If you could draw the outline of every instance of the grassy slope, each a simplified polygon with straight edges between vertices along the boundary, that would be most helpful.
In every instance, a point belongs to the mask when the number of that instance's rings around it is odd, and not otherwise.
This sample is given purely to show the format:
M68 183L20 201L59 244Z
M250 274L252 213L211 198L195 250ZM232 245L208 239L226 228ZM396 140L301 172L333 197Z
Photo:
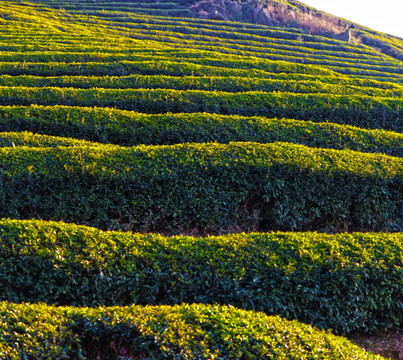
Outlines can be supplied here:
M286 140L307 144L312 147L351 148L357 147L361 152L370 147L373 156L345 151L339 153L284 144L283 148L302 149L300 154L323 154L321 159L316 165L326 163L329 168L343 165L336 159L343 158L346 166L351 168L361 163L356 159L379 159L368 167L368 177L376 173L377 181L370 196L362 198L360 204L372 199L366 206L377 209L388 212L383 195L377 193L380 184L393 178L392 187L401 189L401 177L393 175L393 171L398 173L400 157L390 158L377 152L394 151L392 155L399 156L402 142L399 128L402 87L399 83L401 79L401 64L396 60L376 52L367 46L348 44L342 41L307 35L291 29L282 29L236 23L215 22L192 19L178 19L163 17L153 17L132 13L104 11L95 8L89 11L98 16L83 16L79 9L74 16L67 7L64 11L43 10L40 6L33 8L28 4L21 7L3 1L0 5L0 48L3 61L0 81L3 85L2 101L7 105L12 104L15 108L4 106L0 112L0 129L11 131L30 131L34 133L14 133L2 134L1 160L9 168L1 167L2 182L8 177L7 172L11 167L25 174L30 186L24 187L32 196L25 196L26 205L21 214L31 214L35 206L49 200L46 195L38 196L46 186L52 186L61 179L51 180L41 189L31 179L39 177L49 166L50 174L55 175L50 164L57 163L65 170L67 182L78 184L85 176L85 171L97 168L96 162L85 164L90 155L98 159L103 151L90 149L108 149L95 143L88 144L73 138L120 143L126 146L133 145L129 132L138 132L138 126L132 121L146 120L140 140L146 141L145 134L150 133L150 144L159 136L167 138L169 144L188 141L183 132L183 125L189 130L195 130L195 120L201 121L199 132L190 140L204 143L225 135L232 141L253 141L266 142ZM237 116L246 108L234 101L234 115L217 115L219 97L209 97L207 104L212 114L158 114L165 111L172 99L170 94L183 94L183 98L201 90L218 91L223 85L238 99L248 96L248 103L256 102L260 99L282 96L286 99L298 98L301 92L307 93L307 98L321 98L317 91L321 92L324 98L339 99L334 93L344 94L347 103L356 108L361 106L374 109L373 121L377 121L377 130L370 130L370 121L360 129L329 123L310 123L316 112L308 114L308 107L303 104L298 113L305 121L286 119L281 120L251 117L245 118ZM78 89L83 87L93 92L98 103L110 102L111 87L118 89L113 104L118 107L122 104L120 87L132 88L128 75L135 78L138 90L145 94L153 94L150 88L164 86L166 90L160 92L165 98L163 106L152 99L150 103L156 114L148 115L113 109L88 108L89 102L79 94L86 94ZM7 325L3 324L7 329L0 334L12 346L21 342L22 346L36 353L36 358L43 358L38 343L54 344L48 348L59 352L69 348L55 345L62 341L55 335L46 335L28 345L28 337L15 338L8 335ZM71 348L85 346L94 335L104 331L110 339L111 332L119 337L129 330L124 326L111 331L106 323L93 325L85 319L85 310L65 310L80 313L81 325L89 325L84 335L79 336L81 344ZM29 106L33 101L32 94L48 90L41 87L53 80L54 89L48 91L62 94L49 106ZM238 346L226 345L215 352L223 351L223 358L243 358L257 346L255 338L247 341L249 345L240 345L240 352L234 353ZM175 353L178 358L183 358L192 346L183 342L188 335L182 332L181 336L175 335L175 340L162 350L172 355L178 348L182 349L182 355ZM162 154L159 148L143 146L145 153L154 153L154 160L168 164L160 169L162 175L173 170L170 156L165 155L160 159L158 154ZM167 155L179 148L190 149L202 148L208 154L215 149L227 147L214 144L165 146ZM334 358L335 355L321 354L311 337L308 347L301 347L307 358ZM99 174L125 164L107 163L91 181L91 188L100 187L105 176ZM80 171L69 173L69 168L63 167L62 154L77 153L74 163ZM15 305L4 304L6 316L14 314L22 319L22 313L34 311L28 306L10 311ZM264 148L278 145L232 144L229 148L246 146L249 153L259 153ZM57 155L36 160L47 164L35 170L35 164L30 163L29 156L44 153ZM78 94L76 107L63 107L67 92ZM193 319L215 319L214 308L207 307L204 314L197 312ZM360 359L368 356L363 353L349 354L349 344L338 349L347 357ZM238 162L236 167L227 167L224 172L241 180L242 176ZM1 197L5 209L13 207L16 198ZM298 358L300 345L293 341L289 356ZM201 358L208 358L206 351L214 351L209 344L198 350ZM228 89L228 75L239 82L236 89ZM267 153L259 159L259 163L270 163L275 157ZM280 207L276 210L280 220L292 208L284 209ZM37 133L47 135L67 135L74 138L38 137ZM290 345L290 340L281 339L278 345L271 345L265 348ZM354 109L350 115L344 116L347 124L358 115ZM283 160L301 162L302 157L297 156L298 151L294 151L295 160L285 156ZM124 228L128 224L121 220L128 214L122 214L122 219L116 219L118 227ZM248 95L248 82L257 88L258 92ZM60 310L43 308L38 312L56 314ZM118 353L112 349L115 357L125 355L125 343ZM326 204L326 191L322 191L317 200ZM402 200L397 192L393 199L398 209ZM110 310L101 309L99 315L88 315L96 317L103 316ZM0 350L15 354L15 350L3 346ZM224 325L220 317L215 324L214 329ZM388 104L395 104L396 108L389 115ZM167 199L162 206L168 210L172 205ZM34 334L39 325L35 322L30 326ZM392 117L395 132L388 131ZM109 193L109 200L115 201L116 193ZM249 324L253 324L253 314L248 312ZM339 107L337 103L329 102L328 108ZM260 139L265 130L268 137L267 141ZM305 196L307 192L302 190L294 196ZM155 326L160 326L163 317L159 316ZM267 79L277 80L269 88ZM225 126L217 133L217 122ZM379 97L385 89L389 98ZM59 8L62 3L54 0L53 5ZM278 183L280 193L287 187ZM366 96L350 96L356 91ZM17 331L27 334L19 324ZM84 357L96 356L82 351ZM216 170L219 162L216 158L213 162ZM74 209L66 208L66 217ZM99 86L100 81L104 89L90 89ZM323 104L318 104L318 111L323 111ZM400 242L401 236L397 232L396 239ZM173 90L182 85L181 92ZM208 198L200 196L199 203ZM330 181L340 184L339 178ZM228 164L238 160L229 158ZM209 339L217 333L205 335ZM87 210L74 207L78 212ZM82 193L85 198L87 192L84 188ZM144 315L144 310L140 308L138 312ZM301 325L296 325L300 330L305 328ZM17 158L21 160L20 164L15 163ZM150 210L145 207L144 215ZM327 211L341 211L335 208ZM391 270L396 271L396 267L392 265ZM171 311L163 308L157 311ZM355 179L359 184L360 175ZM286 197L280 196L287 204ZM196 210L195 217L201 216ZM187 179L179 178L179 183ZM296 203L288 200L288 205ZM34 282L36 274L31 274ZM321 337L315 333L316 340ZM122 314L127 310L119 309ZM241 140L235 136L244 136ZM218 77L223 77L221 84ZM254 171L254 164L249 170ZM269 186L270 191L277 191ZM311 189L312 194L319 194ZM252 205L256 198L251 198ZM312 168L315 164L312 157ZM134 162L132 168L137 168Z
M403 61L403 50L402 39L394 36L375 31L364 26L347 20L338 18L329 14L311 7L298 0L251 0L240 2L229 0L220 1L214 0L205 1L195 0L174 0L152 4L142 1L128 1L111 4L102 0L82 2L43 0L31 0L33 2L78 13L87 13L105 16L105 13L115 11L164 16L193 16L197 18L210 18L235 21L242 21L251 23L283 27L299 32L320 35L330 38L342 39L346 41L365 44L389 56Z

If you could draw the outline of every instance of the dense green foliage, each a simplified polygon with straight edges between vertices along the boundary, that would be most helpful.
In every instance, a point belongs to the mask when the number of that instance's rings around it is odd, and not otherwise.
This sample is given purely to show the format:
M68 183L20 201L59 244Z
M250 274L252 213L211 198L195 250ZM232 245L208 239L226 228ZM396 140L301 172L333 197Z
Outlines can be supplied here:
M207 113L145 114L106 108L69 107L65 106L34 106L0 107L0 131L30 131L36 133L82 139L104 143L111 143L126 146L143 144L150 145L166 145L189 142L202 143L212 141L227 143L234 141L251 141L261 143L280 141L295 143L313 147L347 149L365 152L377 152L395 156L403 156L403 134L379 130L369 130L329 123L317 123L286 119L271 119L255 117L244 117L235 115L227 116ZM72 140L51 139L28 136L9 135L2 135L2 145L49 146L50 142L61 144L70 144Z
M4 75L0 77L0 86L50 87L98 88L121 89L136 89L140 88L155 89L198 90L213 90L230 92L259 91L271 92L276 91L300 93L332 93L336 95L367 95L381 97L403 97L403 88L389 82L391 89L379 88L380 82L372 81L376 87L364 86L355 86L355 82L346 80L342 81L336 77L315 77L306 75L305 79L298 76L288 76L284 75L274 78L276 74L272 74L272 78L250 78L238 76L224 76L220 77L212 76L208 77L192 76L141 75L95 77L97 76L69 76L47 77L23 75L17 76Z
M224 55L214 56L206 52L207 57L202 57L204 53L189 51L176 53L167 51L162 53L158 51L157 55L147 52L143 52L137 55L131 54L131 60L113 61L114 62L84 61L74 53L73 58L77 61L59 62L0 62L0 70L2 74L19 75L59 76L64 75L108 75L121 76L136 73L176 75L186 74L191 75L197 70L199 74L214 75L236 75L249 74L245 70L286 73L314 74L328 76L337 76L336 72L314 66L294 64L283 61L272 61L250 57L222 56Z
M212 231L237 227L247 230L256 227L263 229L325 229L330 232L340 227L365 230L396 230L402 225L400 215L402 204L402 159L378 154L367 154L350 151L317 149L285 143L260 144L254 143L233 143L226 145L210 143L167 146L144 146L125 148L109 145L45 148L5 147L0 150L0 217L28 218L36 217L88 224L105 228L115 223L128 224L132 229L186 231L196 228Z
M340 332L349 333L356 330L376 332L402 326L403 296L401 289L403 281L403 244L400 234L361 233L332 235L313 233L254 233L202 238L184 237L163 237L159 235L144 235L125 232L104 232L93 228L54 222L4 220L0 222L0 282L2 286L0 301L29 302L43 302L60 305L92 306L103 305L201 303L219 303L276 314Z
M327 121L344 124L353 125L365 128L381 128L399 132L403 132L403 109L401 100L394 98L381 98L365 96L354 96L319 94L303 94L280 92L267 92L255 91L236 93L213 91L191 90L186 91L167 89L82 89L47 87L36 88L20 87L0 87L0 105L57 105L115 107L120 109L151 113L178 112L204 112L233 115L276 117L282 117L319 122Z
M339 360L345 359L358 360L363 359L370 360L383 358L365 352L360 348L347 340L313 328L308 325L254 312L249 312L225 306L187 305L174 306L144 307L140 306L101 308L96 309L65 307L58 308L42 304L36 305L20 305L2 302L0 308L0 355L3 359L18 360L22 358L55 360L64 359L76 359L80 360L106 358L110 360L144 358L152 360L173 359L221 359L225 360L242 359L258 360L263 359L300 359Z
M0 132L0 147L15 147L19 146L34 147L47 147L70 146L75 146L96 145L92 143L82 140L78 140L71 138L34 134L30 132L23 131L21 132Z
M346 333L402 330L403 131L402 62L355 41L353 31L343 35L344 41L306 34L302 30L220 21L168 17L164 15L184 15L190 0L161 0L157 2L129 0L42 0L18 1L0 1L0 220L0 321L0 358L9 360L64 359L112 360L157 359L375 359L342 339L298 323L267 317L269 313ZM41 302L56 305L95 306L133 305L128 308L58 308L26 303ZM365 29L360 39L384 45L387 37L380 38ZM72 224L27 220L32 218L92 225L111 232ZM230 234L234 235L196 238L173 234ZM392 52L403 47L398 39L388 38ZM145 234L154 231L171 236ZM204 305L177 305L196 302ZM259 232L277 230L297 232Z
M211 49L222 54L233 54L236 58L242 56L247 57L251 56L275 60L284 60L290 63L305 63L320 65L320 69L330 68L340 73L377 77L394 81L401 81L402 69L400 62L395 59L380 54L370 47L324 37L304 34L300 30L289 28L279 28L227 22L213 22L208 20L155 17L119 12L104 11L110 6L117 8L117 3L105 3L101 5L103 10L97 9L90 10L91 6L98 5L91 2L81 3L84 8L77 14L88 14L71 17L65 17L65 11L58 13L58 17L47 16L46 21L55 25L59 21L58 28L64 29L69 25L76 25L75 20L88 25L88 33L94 34L94 28L104 34L110 35L117 39L116 33L119 32L120 39L125 36L152 43L152 47L186 48L213 53ZM44 33L44 26L38 26L40 19L30 16L30 27L36 29L36 35ZM24 18L20 13L16 14L10 11L7 15L20 20ZM156 15L160 10L154 8L161 3L146 8ZM73 27L78 36L82 36L82 28ZM53 5L57 8L64 8L59 0ZM176 12L179 10L163 8L163 12ZM130 11L141 11L136 5ZM64 10L71 12L71 3ZM58 37L66 37L65 34L58 33Z

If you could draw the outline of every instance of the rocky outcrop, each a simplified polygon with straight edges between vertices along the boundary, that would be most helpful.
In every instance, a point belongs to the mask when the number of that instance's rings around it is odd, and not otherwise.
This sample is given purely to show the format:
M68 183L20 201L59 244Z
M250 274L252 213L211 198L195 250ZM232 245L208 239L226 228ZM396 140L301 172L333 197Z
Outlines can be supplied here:
M274 24L269 11L267 8L263 8L263 7L259 5L253 9L252 22L255 23L269 26L273 26Z
M298 28L304 33L339 39L346 42L361 43L371 46L376 50L382 52L399 60L403 60L403 47L400 39L367 29L357 24L339 18L315 9L295 0L280 1L274 0L193 0L190 10L193 17L199 18L230 21L239 21L270 26L289 27ZM182 0L188 2L189 6L191 0Z
M199 1L190 7L191 12L194 17L218 20L236 20L240 21L243 20L243 6L235 1L227 0L202 0L204 1Z

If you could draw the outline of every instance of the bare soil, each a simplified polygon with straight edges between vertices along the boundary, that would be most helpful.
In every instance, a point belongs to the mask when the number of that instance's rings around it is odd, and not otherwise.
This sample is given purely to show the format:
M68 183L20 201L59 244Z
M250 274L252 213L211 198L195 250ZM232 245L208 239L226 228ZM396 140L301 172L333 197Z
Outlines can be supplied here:
M388 359L399 360L403 360L403 333L394 331L390 333L377 335L353 335L350 339L365 350L373 353L378 354Z

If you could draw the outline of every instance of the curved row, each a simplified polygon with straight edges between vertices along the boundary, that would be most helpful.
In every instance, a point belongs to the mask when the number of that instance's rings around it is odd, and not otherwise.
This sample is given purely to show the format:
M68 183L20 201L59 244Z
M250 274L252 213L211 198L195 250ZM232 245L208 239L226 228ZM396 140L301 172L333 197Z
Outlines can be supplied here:
M184 70L178 69L178 66L192 67L192 72L197 65L202 72L204 67L217 68L218 72L228 70L235 72L245 70L260 70L268 72L281 73L293 73L319 75L342 76L336 72L318 66L289 63L282 61L274 61L262 59L241 57L227 56L215 56L214 54L204 57L205 52L172 52L170 53L144 54L132 55L133 60L129 61L109 62L69 62L65 63L61 62L4 62L0 63L0 74L20 75L24 74L31 75L122 75L129 75L139 69L150 68L150 71L156 71L169 65L174 66L179 74Z
M59 137L44 135L35 134L30 132L24 131L19 132L0 132L0 148L7 147L15 147L19 146L32 147L34 148L39 147L78 146L85 146L98 145L88 141L65 137Z
M215 91L189 90L185 91L168 89L83 89L44 87L39 88L21 87L0 87L0 105L58 105L104 107L114 107L124 110L129 110L149 113L184 112L188 113L203 112L231 115L277 117L281 117L318 122L326 121L357 126L363 128L378 128L399 132L403 132L402 125L403 111L401 99L364 96L333 95L323 94L302 94L282 92L267 93L262 91L234 93Z
M257 91L271 92L275 91L299 93L323 93L337 95L365 95L381 97L390 97L403 98L403 87L396 84L388 83L382 87L381 82L367 81L380 87L356 86L357 81L334 77L323 77L323 83L321 77L306 75L305 80L302 76L290 74L276 74L266 74L272 78L247 77L235 76L183 76L149 75L109 76L64 76L50 77L23 75L16 76L0 75L0 86L13 87L17 86L34 87L63 87L86 88L131 89L145 88L154 89L197 90L234 92Z
M0 337L5 340L0 344L0 355L2 359L18 360L22 357L53 360L66 359L88 359L107 358L111 360L126 358L146 358L151 360L174 359L184 360L189 358L230 360L243 357L253 360L265 358L313 358L323 360L341 360L346 358L360 360L382 360L382 357L365 352L359 347L344 339L295 321L291 322L277 317L269 317L262 313L249 312L226 306L190 305L147 307L140 306L101 308L97 309L47 306L43 304L15 304L3 302L0 306Z
M35 133L89 140L104 143L111 143L124 146L132 146L141 144L152 145L167 145L190 142L204 143L214 141L227 144L232 141L248 141L262 143L281 141L323 148L346 149L367 152L374 152L403 157L403 134L381 130L367 130L345 125L329 123L317 123L287 119L270 119L259 117L244 117L236 115L229 116L204 113L157 114L153 115L106 108L97 108L58 106L10 106L0 107L0 132L30 131ZM33 138L29 141L27 136L7 135L2 134L3 144L40 145L42 140L44 144L68 144L73 140L65 139L56 140Z
M44 148L6 147L0 149L0 217L28 218L37 217L92 225L103 228L123 225L135 230L180 232L196 230L213 233L235 230L268 229L299 230L320 229L325 231L356 230L398 230L402 228L402 179L403 159L384 155L361 153L344 150L315 149L286 143L259 144L255 143L232 143L225 145L211 144L187 144L171 146L142 146L126 148L109 145Z
M0 301L29 302L45 302L49 304L85 306L142 304L219 303L279 315L346 334L352 332L377 332L402 327L403 323L401 318L403 295L400 288L403 277L403 246L400 234L359 233L332 235L316 233L254 233L202 238L186 237L165 237L156 234L144 235L125 232L107 232L72 224L38 221L1 220L0 227L2 251L0 255L2 291Z

